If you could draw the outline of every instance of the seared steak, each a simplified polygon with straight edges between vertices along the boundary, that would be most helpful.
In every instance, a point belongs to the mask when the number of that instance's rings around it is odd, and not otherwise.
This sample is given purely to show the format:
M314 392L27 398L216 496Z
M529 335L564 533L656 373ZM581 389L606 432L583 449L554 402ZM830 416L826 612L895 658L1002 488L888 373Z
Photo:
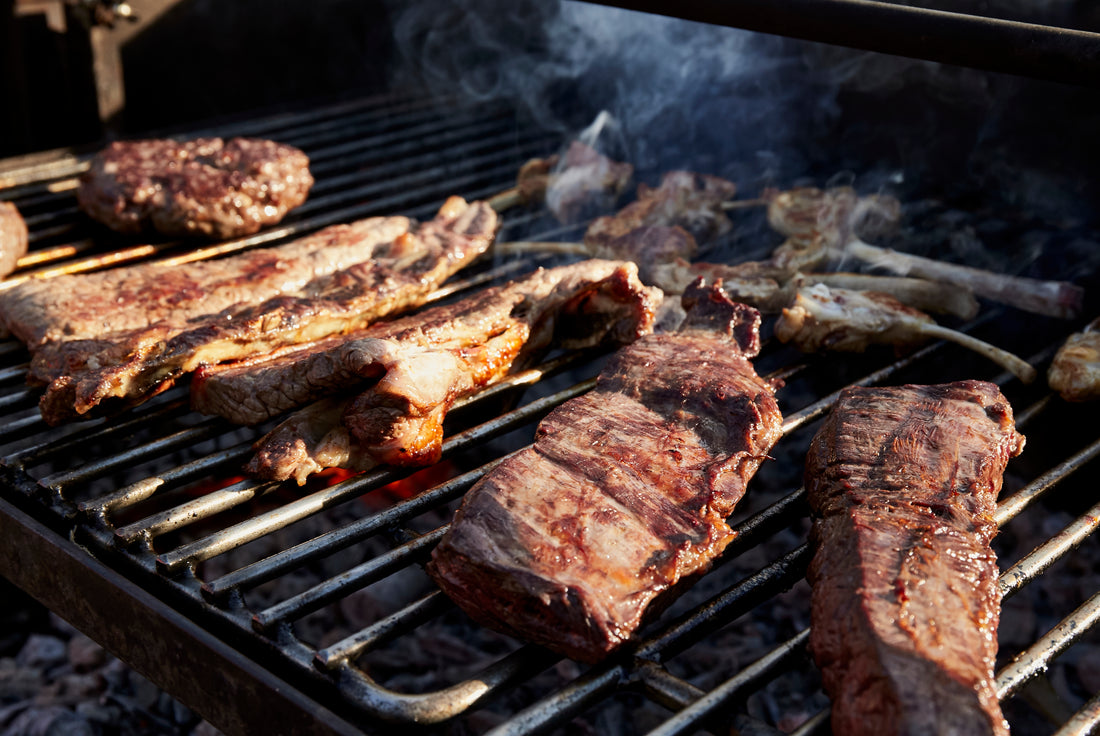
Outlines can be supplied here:
M341 399L324 401L295 413L256 444L257 453L246 469L250 474L273 479L296 478L299 482L328 466L364 470L379 464L426 465L440 458L444 418L455 401L530 363L550 346L577 348L604 342L623 344L651 330L661 292L641 285L634 264L593 260L536 272L523 279L488 290L451 305L440 306L342 338L326 340L270 358L200 370L192 387L192 404L198 411L220 414L240 423L254 423L317 398L343 391Z
M759 314L753 308L731 302L719 288L705 289L696 284L684 296L687 318L678 333L649 335L618 351L600 375L596 389L557 408L539 424L534 445L504 460L468 492L448 533L434 551L427 569L444 591L476 621L583 661L597 661L630 639L657 598L665 603L690 577L703 573L734 536L725 520L745 491L746 484L780 435L782 419L770 385L756 374L749 360L759 349Z
M469 204L455 196L446 202L433 220L399 232L388 242L378 243L362 257L310 281L292 292L256 301L246 290L240 302L215 313L182 324L162 320L143 328L91 340L63 344L54 369L64 373L53 380L39 405L45 420L53 425L87 413L106 399L119 399L124 406L138 403L163 390L197 367L269 352L278 348L357 330L378 319L419 305L447 278L486 251L495 236L499 218L485 203Z
M15 205L9 202L0 201L0 278L14 271L17 261L28 251L28 229L24 220Z
M313 183L307 156L297 148L267 140L238 138L225 142L219 138L205 138L182 142L169 139L156 139L115 142L94 157L89 170L82 175L77 193L78 205L87 215L121 233L136 233L151 229L170 236L204 236L227 238L255 233L264 226L279 222L289 210L304 202Z
M806 487L814 518L811 539L816 550L807 576L813 587L810 647L832 702L832 730L838 734L948 734L1008 734L993 686L1000 598L997 563L989 542L997 531L993 516L1006 462L1023 449L1024 438L1015 431L1011 407L993 384L973 380L941 385L846 389L812 442L806 462Z

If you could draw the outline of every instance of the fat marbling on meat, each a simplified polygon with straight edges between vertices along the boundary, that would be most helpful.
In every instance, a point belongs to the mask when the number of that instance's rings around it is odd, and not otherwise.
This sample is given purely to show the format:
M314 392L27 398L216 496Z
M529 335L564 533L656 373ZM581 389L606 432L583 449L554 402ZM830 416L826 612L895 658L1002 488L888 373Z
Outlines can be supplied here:
M503 461L468 492L448 532L434 551L428 569L441 588L475 620L582 661L596 661L620 647L637 630L658 599L666 601L689 580L705 571L734 536L726 521L750 479L780 435L782 420L771 384L758 376L749 360L759 351L759 312L729 300L719 287L693 285L684 296L687 318L678 332L648 335L615 353L592 391L557 408L539 424L534 444Z

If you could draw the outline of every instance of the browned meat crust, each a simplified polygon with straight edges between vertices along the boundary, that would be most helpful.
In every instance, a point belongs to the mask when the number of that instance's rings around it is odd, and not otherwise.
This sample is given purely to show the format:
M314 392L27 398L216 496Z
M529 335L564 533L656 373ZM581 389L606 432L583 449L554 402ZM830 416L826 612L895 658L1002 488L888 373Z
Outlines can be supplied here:
M236 138L226 142L219 138L205 138L182 142L166 139L114 142L92 160L90 169L81 177L77 194L78 204L87 215L117 231L131 234L153 229L165 235L228 238L255 233L264 226L279 222L289 210L304 202L313 183L307 156L297 148L267 140Z
M679 333L647 336L618 352L600 375L596 389L555 409L539 426L534 445L505 460L469 491L449 531L434 552L428 570L441 587L472 619L583 661L597 661L629 639L658 598L666 600L688 580L704 571L734 536L725 520L743 494L748 481L781 433L781 417L770 385L757 376L749 360L759 350L759 313L749 307L731 302L720 291L692 288L684 300L689 314Z
M391 242L377 243L365 261L354 262L310 281L292 292L260 300L246 299L215 314L180 324L161 322L106 338L63 344L60 368L66 372L53 380L39 404L45 420L53 425L85 414L107 399L119 399L114 404L131 405L146 400L199 366L239 359L290 345L360 329L379 318L418 306L447 278L487 250L498 228L498 216L484 203L469 204L455 196L446 202L435 219L398 234ZM74 359L70 347L80 355Z
M989 542L996 532L993 514L1007 461L1022 450L1024 438L1015 431L1011 407L994 385L976 380L941 385L846 389L810 447L806 465L806 487L814 518L811 540L816 550L807 576L813 587L810 647L832 702L832 729L836 734L1008 734L995 693L993 668L996 653L1000 598L997 563Z
M27 253L28 247L28 228L16 206L9 202L0 201L0 277L6 276L14 270L19 259Z
M440 458L444 418L455 401L530 363L552 345L572 349L604 342L622 345L651 330L660 293L638 281L635 264L593 260L547 270L540 269L524 279L485 291L455 304L441 306L337 340L329 340L267 360L201 371L192 387L192 404L201 411L219 413L236 421L253 423L343 389L355 389L341 398L313 405L295 413L257 443L257 453L247 467L249 474L280 480L292 477L303 483L308 475L330 466L363 470L382 464L411 466L428 464Z

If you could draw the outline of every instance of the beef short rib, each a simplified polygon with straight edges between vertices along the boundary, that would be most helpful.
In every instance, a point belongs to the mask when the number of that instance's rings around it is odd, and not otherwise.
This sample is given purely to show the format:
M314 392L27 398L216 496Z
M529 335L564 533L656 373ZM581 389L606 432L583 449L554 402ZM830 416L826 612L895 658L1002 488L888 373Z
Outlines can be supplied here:
M78 205L87 215L121 233L139 233L148 229L176 237L199 236L230 238L255 233L263 227L281 221L288 211L304 202L313 184L308 157L298 148L264 139L233 138L227 142L217 137L178 142L167 138L114 142L93 158L89 170L82 175L77 192Z
M832 702L832 730L838 734L958 734L1008 734L993 686L1000 598L996 558L989 544L997 529L993 516L1006 462L1022 450L1024 438L1015 431L1011 407L995 385L977 380L940 385L846 389L812 442L806 459L806 488L813 515L811 539L815 549L807 577L812 586L810 647Z
M620 350L609 362L592 391L557 408L538 425L535 444L506 459L468 492L449 531L434 551L428 569L441 588L476 621L581 660L597 661L629 640L659 597L666 602L682 584L705 571L734 536L725 520L781 432L781 417L771 385L756 374L749 360L759 351L759 312L731 301L716 287L705 289L696 284L684 296L687 318L678 333L649 335Z

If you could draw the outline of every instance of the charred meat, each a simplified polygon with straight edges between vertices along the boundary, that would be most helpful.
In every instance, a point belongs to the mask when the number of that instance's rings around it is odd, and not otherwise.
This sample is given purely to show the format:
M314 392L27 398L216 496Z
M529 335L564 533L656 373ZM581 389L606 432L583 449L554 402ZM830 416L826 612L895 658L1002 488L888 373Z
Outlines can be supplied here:
M1015 431L1011 407L994 384L967 380L945 385L846 389L812 442L807 458L805 484L813 515L811 539L815 552L807 575L812 587L810 649L822 673L825 690L832 700L832 733L883 736L890 734L1008 734L993 685L1000 603L997 562L989 544L997 529L993 516L1005 466L1023 448L1024 438Z
M628 343L651 330L661 292L641 285L633 263L593 260L551 269L541 269L518 281L489 289L454 304L437 307L342 338L323 341L271 358L199 371L192 389L192 403L200 412L217 413L241 423L255 423L307 402L340 392L342 398L322 401L295 413L257 443L256 454L247 469L250 474L271 479L295 478L301 483L312 473L333 466L362 471L381 464L409 466L430 464L440 458L444 418L454 402L529 364L552 345L569 348Z
M313 184L308 157L298 148L268 140L239 138L224 141L219 138L204 138L180 142L168 138L114 142L92 160L90 169L81 176L77 197L80 208L94 219L121 233L139 233L150 229L174 237L204 236L224 239L250 234L281 220L288 211L304 202Z
M434 219L407 229L398 226L391 241L373 241L368 252L345 266L308 281L292 292L257 299L245 288L239 301L212 315L184 322L156 322L141 328L103 338L63 343L58 359L62 373L51 382L39 405L44 417L51 425L79 417L110 398L124 406L139 403L172 385L179 378L199 367L248 357L298 343L307 342L360 329L380 318L418 306L448 277L489 249L498 225L496 213L484 203L469 204L455 196L446 202Z
M744 493L746 485L781 433L781 416L770 384L758 377L749 360L759 351L759 312L729 300L719 288L694 285L684 296L687 318L678 333L649 335L618 351L601 374L594 390L557 408L539 424L534 445L504 460L469 491L448 532L433 553L428 570L444 591L475 620L580 660L597 661L620 646L639 628L646 613L705 570L734 536L725 520Z
M27 253L28 247L28 229L26 223L15 205L9 202L0 201L0 277L6 276L14 270L19 259Z

